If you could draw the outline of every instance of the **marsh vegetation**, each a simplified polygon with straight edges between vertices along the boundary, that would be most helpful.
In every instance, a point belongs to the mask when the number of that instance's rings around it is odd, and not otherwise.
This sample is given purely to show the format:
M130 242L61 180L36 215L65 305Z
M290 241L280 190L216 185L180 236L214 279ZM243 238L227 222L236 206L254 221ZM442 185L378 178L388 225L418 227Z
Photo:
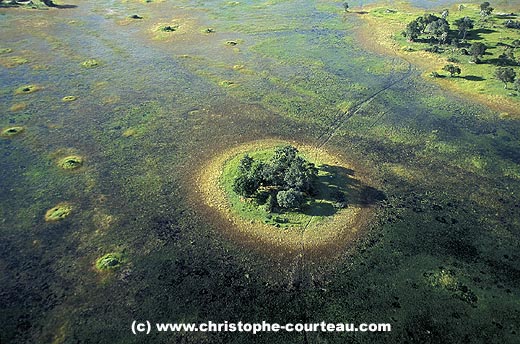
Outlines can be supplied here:
M518 342L520 183L520 124L515 118L514 84L495 78L496 67L513 68L518 76L518 66L493 64L504 50L497 42L513 45L517 18L500 17L517 9L502 9L498 2L487 18L480 15L480 2L458 10L457 4L444 1L442 8L405 9L363 5L350 1L347 13L341 0L233 1L160 0L90 1L69 0L58 3L70 8L1 6L0 71L0 286L0 343L131 343L146 340L131 333L130 324L138 318L155 322L256 321L285 322L389 322L392 333L264 333L253 338L246 333L152 333L145 339L158 343L303 343L391 343ZM232 190L240 162L247 153L254 163L271 164L277 146L296 146L299 155L317 169L299 207L275 207L268 212L257 196L270 190L289 191L289 183L261 184L250 198ZM448 7L449 36L464 39L453 21L467 16L475 22L464 38L469 45L479 41L487 47L478 64L469 62L471 55L451 54L447 45L434 38L433 45L448 51L437 53L422 50L431 46L429 36L423 34L413 43L400 34L409 22L428 12L440 18ZM508 101L510 108L488 107L448 88L453 83L482 95ZM379 21L370 30L388 29L388 34L379 36L399 49L381 49L376 39L364 40L359 30L368 19ZM304 162L295 166L295 177L310 171ZM422 78L434 70L445 78ZM343 194L346 208L334 206ZM412 0L425 6L432 2Z

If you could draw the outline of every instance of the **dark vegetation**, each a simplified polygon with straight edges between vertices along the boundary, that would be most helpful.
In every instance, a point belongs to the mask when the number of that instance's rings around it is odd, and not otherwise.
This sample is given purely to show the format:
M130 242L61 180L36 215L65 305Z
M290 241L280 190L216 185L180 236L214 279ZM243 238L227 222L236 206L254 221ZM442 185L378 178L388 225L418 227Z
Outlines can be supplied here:
M274 156L268 161L264 162L255 160L246 154L240 162L237 175L234 180L233 185L233 191L242 196L255 198L260 204L265 204L266 210L270 212L279 208L286 209L299 209L302 205L306 197L312 194L314 190L314 184L317 178L318 170L314 165L298 155L298 150L292 146L289 145L277 148L276 147Z

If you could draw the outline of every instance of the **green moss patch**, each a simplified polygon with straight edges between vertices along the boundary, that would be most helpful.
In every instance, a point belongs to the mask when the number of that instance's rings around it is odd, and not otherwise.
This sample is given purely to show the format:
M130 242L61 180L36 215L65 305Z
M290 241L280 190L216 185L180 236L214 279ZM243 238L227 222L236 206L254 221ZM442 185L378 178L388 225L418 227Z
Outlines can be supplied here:
M75 96L66 96L62 98L62 102L71 102L77 100L77 97Z
M95 264L95 268L100 271L107 271L114 270L122 266L124 262L124 261L123 257L121 253L108 253L101 257L96 260Z
M6 68L12 68L28 63L29 61L28 59L18 56L10 56L6 57L1 57L0 60L0 65Z
M54 222L62 220L70 215L70 214L72 210L72 206L68 203L60 203L55 206L47 211L45 215L45 221L48 222Z
M81 63L81 67L82 66L86 68L92 68L97 67L101 64L95 59L89 59Z
M2 130L0 136L5 137L11 137L17 135L21 133L25 130L25 128L20 126L15 126L13 127L9 127Z
M84 159L80 156L76 155L72 155L63 158L58 161L58 166L63 169L68 170L76 169L82 166L84 161Z
M26 85L19 87L15 90L15 95L28 94L30 94L38 91L42 89L43 88L37 85L32 84L30 85Z

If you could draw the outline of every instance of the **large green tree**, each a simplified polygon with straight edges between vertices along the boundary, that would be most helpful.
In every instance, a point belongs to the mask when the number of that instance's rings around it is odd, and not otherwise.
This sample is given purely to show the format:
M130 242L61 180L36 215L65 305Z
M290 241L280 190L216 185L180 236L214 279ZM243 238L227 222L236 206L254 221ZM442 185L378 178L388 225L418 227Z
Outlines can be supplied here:
M402 32L402 35L412 42L416 40L420 35L422 32L422 27L417 20L414 20L407 24L405 31Z
M480 58L484 55L487 49L486 45L480 42L476 42L471 45L470 49L470 53L473 58L472 61L476 63L480 63Z
M486 17L490 15L494 9L494 8L491 7L489 2L485 1L487 2L483 2L480 6L480 12L481 16Z
M303 195L301 192L291 188L287 190L282 190L277 193L276 199L279 206L286 209L299 209L304 201Z
M454 23L457 28L459 32L459 36L462 36L462 39L465 39L467 34L470 29L473 29L474 25L474 21L470 18L466 16L465 17L455 20Z
M495 71L494 76L498 79L503 82L505 86L503 87L507 89L507 84L509 83L513 83L515 79L516 75L516 74L515 70L511 67L498 67Z
M444 19L441 18L432 22L427 25L425 31L429 33L434 36L436 40L440 43L445 43L447 39L449 32L450 27L449 26L448 22Z
M460 75L461 71L460 67L457 66L452 64L448 64L443 67L443 70L448 72L450 73L450 77L453 77L455 73Z

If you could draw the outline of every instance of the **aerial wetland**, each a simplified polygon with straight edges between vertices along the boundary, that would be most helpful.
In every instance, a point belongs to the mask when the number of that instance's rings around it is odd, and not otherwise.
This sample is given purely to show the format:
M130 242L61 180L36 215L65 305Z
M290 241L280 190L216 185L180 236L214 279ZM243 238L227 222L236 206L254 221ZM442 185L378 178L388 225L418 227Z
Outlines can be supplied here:
M520 324L520 5L517 1L473 2L412 0L403 2L309 0L215 1L187 0L1 1L0 6L0 277L0 343L518 343ZM132 334L132 321L177 323L226 322L315 323L389 323L390 332L180 332Z

